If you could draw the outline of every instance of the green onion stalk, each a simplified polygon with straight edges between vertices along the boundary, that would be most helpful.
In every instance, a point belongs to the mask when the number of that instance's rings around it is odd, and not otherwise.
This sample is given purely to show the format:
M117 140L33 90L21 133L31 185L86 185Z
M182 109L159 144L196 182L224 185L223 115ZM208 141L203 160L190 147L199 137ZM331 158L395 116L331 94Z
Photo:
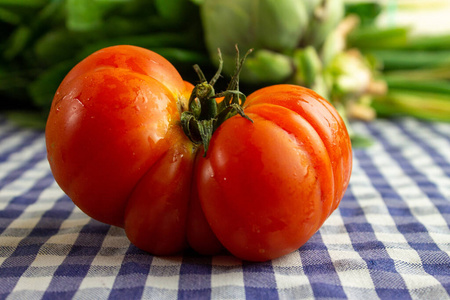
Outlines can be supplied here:
M358 27L348 36L347 41L350 46L358 48L365 56L378 65L380 70L380 78L387 84L387 93L372 98L371 105L379 117L390 117L407 116L429 121L450 122L450 33L428 35L414 33L411 27L400 26L382 27L374 25L379 14L373 14L372 22L368 25ZM353 6L361 8L363 4ZM365 4L366 9L369 4Z

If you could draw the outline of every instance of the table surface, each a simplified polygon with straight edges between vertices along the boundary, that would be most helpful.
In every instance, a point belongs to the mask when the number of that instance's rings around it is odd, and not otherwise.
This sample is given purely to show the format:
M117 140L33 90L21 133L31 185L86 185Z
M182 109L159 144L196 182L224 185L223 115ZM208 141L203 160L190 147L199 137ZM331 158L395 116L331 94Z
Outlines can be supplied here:
M340 206L329 218L320 230L299 250L278 259L263 263L245 262L228 255L209 257L197 256L191 253L170 257L158 257L147 254L130 244L122 229L97 222L80 211L55 183L48 165L43 132L17 128L0 116L0 299L187 299L341 299L450 299L450 124L421 122L409 118L392 121L380 120L370 123L352 123L355 132L373 137L374 143L370 148L354 149L354 164L350 185Z

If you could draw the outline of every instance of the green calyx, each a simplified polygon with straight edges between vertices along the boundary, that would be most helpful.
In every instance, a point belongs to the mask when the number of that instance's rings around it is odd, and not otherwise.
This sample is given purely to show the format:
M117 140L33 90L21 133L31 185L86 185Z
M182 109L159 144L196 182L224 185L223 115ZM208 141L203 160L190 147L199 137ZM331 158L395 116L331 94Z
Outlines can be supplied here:
M210 141L215 130L228 119L238 114L252 122L252 121L244 112L242 107L246 98L244 94L239 91L239 75L246 57L253 50L249 50L242 59L239 56L239 51L236 45L237 56L236 54L236 70L225 92L216 93L213 86L220 76L222 70L223 62L220 50L218 51L219 59L219 67L213 78L208 82L197 64L194 68L199 76L201 82L194 87L189 100L188 111L184 111L181 115L181 125L185 134L188 136L191 141L197 144L203 144L205 150L204 155L206 156ZM223 102L217 103L216 98L224 97Z

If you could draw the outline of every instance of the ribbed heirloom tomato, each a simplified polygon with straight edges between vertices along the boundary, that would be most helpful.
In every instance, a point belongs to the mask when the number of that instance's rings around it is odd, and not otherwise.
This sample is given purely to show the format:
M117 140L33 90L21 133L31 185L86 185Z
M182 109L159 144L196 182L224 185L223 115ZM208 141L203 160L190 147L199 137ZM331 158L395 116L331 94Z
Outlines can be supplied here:
M184 81L174 67L165 59L152 51L132 46L114 46L95 52L75 66L67 75L56 92L47 122L46 139L49 163L57 183L81 210L96 220L124 228L130 241L138 247L155 255L171 255L190 247L202 254L215 254L227 250L239 258L254 261L266 261L297 250L314 234L337 207L347 187L351 172L352 157L350 140L343 121L332 106L313 91L295 85L279 85L263 88L245 98L236 91L238 70L227 92L215 94L212 85L204 80L195 87ZM226 97L220 104L215 101L219 97Z

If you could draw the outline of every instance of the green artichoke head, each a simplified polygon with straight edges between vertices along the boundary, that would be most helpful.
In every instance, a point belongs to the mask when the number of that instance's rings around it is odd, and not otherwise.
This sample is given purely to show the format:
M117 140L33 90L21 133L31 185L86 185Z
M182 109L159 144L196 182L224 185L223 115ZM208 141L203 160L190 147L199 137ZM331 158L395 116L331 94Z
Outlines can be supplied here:
M232 74L235 67L234 59L228 59L236 56L235 44L244 52L252 48L256 51L247 58L252 68L251 70L245 65L241 75L241 80L251 82L269 81L274 82L280 82L293 72L293 67L288 58L283 55L289 53L297 47L308 24L308 16L303 1L293 0L204 0L201 4L201 13L206 45L213 61L217 59L217 49L220 48L224 57L224 73ZM271 70L279 61L281 69L272 74L265 73ZM264 67L265 62L268 66Z

